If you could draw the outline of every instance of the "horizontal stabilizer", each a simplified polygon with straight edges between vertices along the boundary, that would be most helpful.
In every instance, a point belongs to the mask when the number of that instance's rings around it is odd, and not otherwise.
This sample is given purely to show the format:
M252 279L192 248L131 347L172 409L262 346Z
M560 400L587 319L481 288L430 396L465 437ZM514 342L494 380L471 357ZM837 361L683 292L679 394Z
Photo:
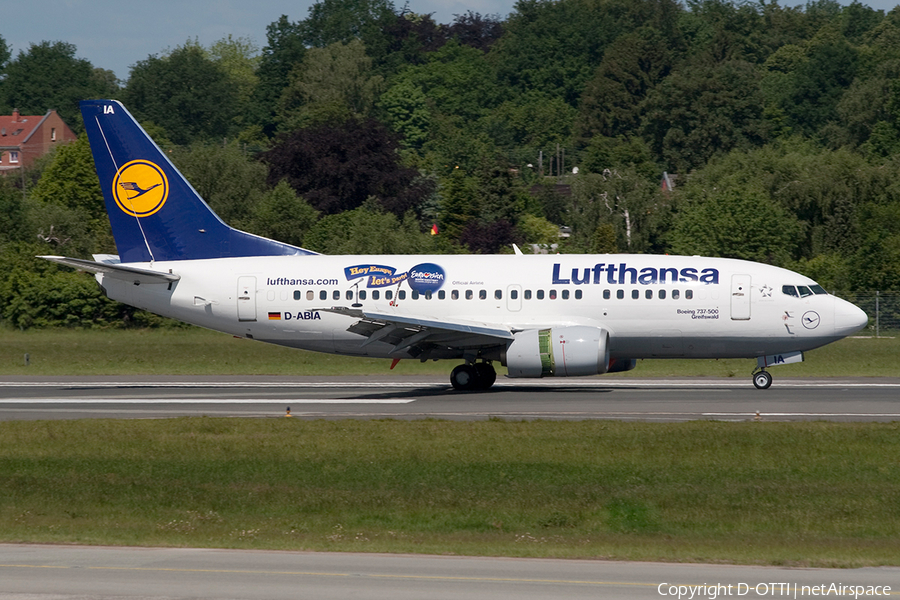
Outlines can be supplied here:
M101 273L109 277L137 284L163 283L167 284L179 280L180 276L175 274L143 269L117 264L104 263L81 259L58 256L38 256L44 259L81 270L96 273Z

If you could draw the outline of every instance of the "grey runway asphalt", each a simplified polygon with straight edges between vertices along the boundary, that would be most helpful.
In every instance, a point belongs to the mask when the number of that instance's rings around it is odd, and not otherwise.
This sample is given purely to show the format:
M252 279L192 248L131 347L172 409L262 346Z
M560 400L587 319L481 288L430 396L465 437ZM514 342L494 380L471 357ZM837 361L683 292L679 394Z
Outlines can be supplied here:
M620 419L650 421L678 421L695 419L885 421L900 420L900 377L844 380L777 380L769 390L758 390L746 379L674 379L668 380L604 378L549 380L499 380L491 390L475 393L455 393L444 378L375 377L318 378L300 377L102 377L0 378L0 420L72 419L77 418L156 418L187 416L281 417L290 409L294 418L400 418L481 419L493 417L512 419Z
M74 600L126 598L180 599L187 598L260 600L301 599L433 600L466 598L479 600L587 599L709 598L853 598L847 588L873 592L861 598L888 598L900 596L900 568L818 569L663 563L637 563L583 560L527 559L338 553L282 552L191 549L119 548L0 544L0 600Z

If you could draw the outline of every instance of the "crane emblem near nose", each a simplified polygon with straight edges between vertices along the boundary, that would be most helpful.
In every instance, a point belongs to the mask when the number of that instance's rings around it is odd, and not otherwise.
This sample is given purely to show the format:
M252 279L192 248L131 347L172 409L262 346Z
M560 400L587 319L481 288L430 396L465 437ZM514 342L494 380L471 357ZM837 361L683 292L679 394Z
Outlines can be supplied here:
M820 321L820 316L814 311L808 311L804 313L801 320L803 325L806 329L815 329L819 325Z

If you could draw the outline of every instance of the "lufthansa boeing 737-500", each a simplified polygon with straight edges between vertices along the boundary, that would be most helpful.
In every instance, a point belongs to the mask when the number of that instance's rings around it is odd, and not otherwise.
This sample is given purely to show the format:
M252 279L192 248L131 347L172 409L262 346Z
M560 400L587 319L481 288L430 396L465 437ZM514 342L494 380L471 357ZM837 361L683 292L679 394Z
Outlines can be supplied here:
M94 261L55 256L43 258L93 273L107 297L174 319L246 338L313 351L380 358L460 361L449 377L456 390L488 389L496 380L495 362L507 367L509 377L530 378L584 376L630 370L640 358L756 358L752 382L761 389L771 386L770 366L803 361L803 353L857 332L867 323L866 314L856 306L830 294L806 276L781 268L737 259L658 255L534 255L448 256L428 255L328 256L233 229L220 220L121 103L111 100L82 101L81 109L119 255L94 255Z

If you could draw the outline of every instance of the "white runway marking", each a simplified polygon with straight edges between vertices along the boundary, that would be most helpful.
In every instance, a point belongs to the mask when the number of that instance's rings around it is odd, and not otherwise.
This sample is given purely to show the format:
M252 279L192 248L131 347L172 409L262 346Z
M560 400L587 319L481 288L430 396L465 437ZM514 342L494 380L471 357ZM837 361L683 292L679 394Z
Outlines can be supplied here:
M152 404L156 405L163 404L290 404L298 405L305 404L405 404L413 402L417 399L314 399L310 398L296 399L242 399L236 398L214 399L172 399L150 398L138 399L134 398L114 399L68 398L42 398L38 399L24 398L0 398L0 404Z
M150 388L176 387L187 388L371 388L375 389L392 388L419 389L425 387L450 387L448 383L427 381L419 382L400 381L396 382L350 382L254 381L205 382L191 381L87 381L0 381L0 388L59 387L85 388L90 387L106 388L125 387ZM676 387L683 388L752 387L752 382L737 378L708 381L698 380L643 380L639 379L610 381L606 380L575 380L571 379L553 380L498 380L494 388L519 387L550 387L615 388L627 387L650 388ZM779 380L777 384L779 388L900 388L900 382L821 381Z

